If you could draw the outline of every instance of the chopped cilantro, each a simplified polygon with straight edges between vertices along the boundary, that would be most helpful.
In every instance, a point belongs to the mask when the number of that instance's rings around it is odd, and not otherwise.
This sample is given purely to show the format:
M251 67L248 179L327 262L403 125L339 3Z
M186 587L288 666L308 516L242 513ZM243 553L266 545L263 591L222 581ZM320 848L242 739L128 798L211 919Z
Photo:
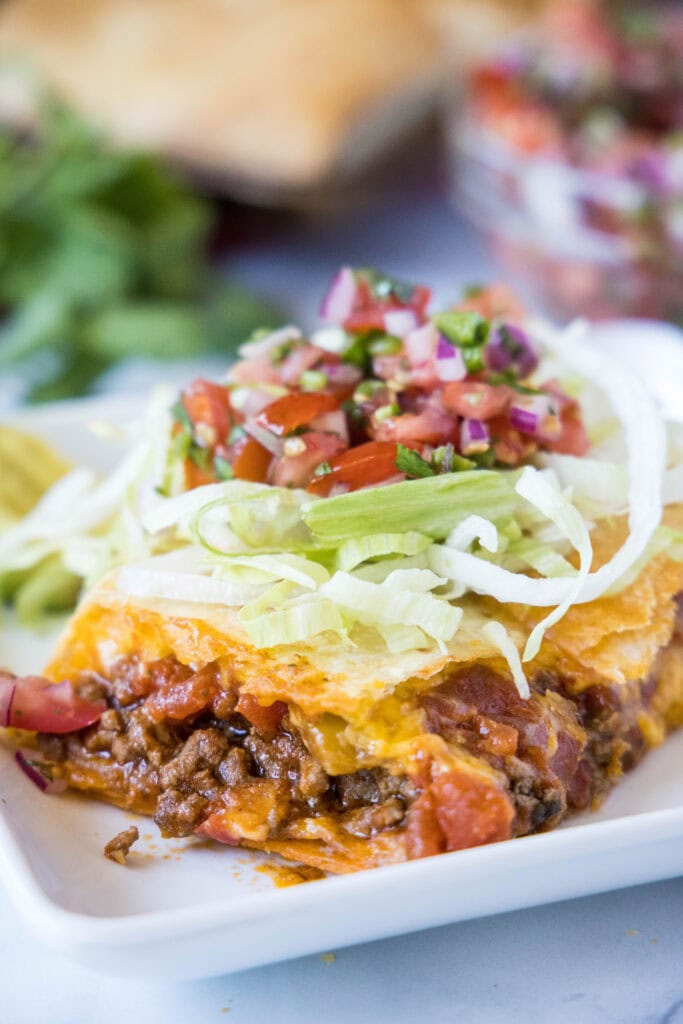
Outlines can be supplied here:
M233 444L238 440L245 436L246 432L242 426L236 425L231 428L231 429L228 435L227 440L227 444Z
M313 475L314 477L318 477L326 475L332 471L332 467L328 461L324 461L315 468Z
M234 477L234 472L230 463L225 459L219 456L216 456L214 463L215 472L218 479L221 480L232 480Z
M174 420L182 425L186 429L191 432L193 428L192 422L181 398L179 397L170 410Z
M373 339L368 343L368 350L371 356L375 356L394 355L401 351L402 343L400 339L387 334L383 334Z
M426 477L435 475L435 471L430 464L415 451L399 443L397 446L397 455L395 460L395 464L398 470L413 478Z
M380 272L373 267L357 268L355 273L368 283L375 297L379 299L385 299L393 295L402 302L409 303L413 297L415 289L412 285Z

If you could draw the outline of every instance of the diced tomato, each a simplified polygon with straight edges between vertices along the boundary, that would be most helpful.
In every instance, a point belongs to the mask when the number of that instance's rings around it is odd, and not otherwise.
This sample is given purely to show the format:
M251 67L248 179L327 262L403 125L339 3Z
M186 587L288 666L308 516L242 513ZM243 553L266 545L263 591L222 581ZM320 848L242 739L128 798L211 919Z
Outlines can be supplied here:
M182 402L189 417L195 427L199 426L210 433L203 437L200 431L196 439L206 447L212 447L217 443L225 440L230 431L233 422L230 408L229 393L226 387L198 378L182 394Z
M321 496L327 496L333 488L343 484L348 490L356 490L367 486L379 484L397 474L396 460L397 454L397 444L373 441L348 450L329 460L331 468L330 472L312 479L307 488L308 492Z
M235 478L261 483L266 481L268 471L273 455L263 446L249 435L245 435L229 447L227 458L231 465Z
M196 465L190 458L185 460L184 466L185 486L187 490L189 490L215 482L216 478L215 474L213 470L203 469Z
M495 283L489 286L480 288L473 291L456 306L456 310L476 312L486 319L491 320L503 317L514 322L525 319L526 310L514 292L506 285L502 283Z
M480 381L464 380L449 382L444 389L442 399L445 406L460 416L486 421L501 414L508 407L512 394L511 389L504 385L491 385Z
M172 676L161 683L158 689L148 697L145 703L145 711L154 722L169 721L182 721L207 709L220 692L220 685L216 671L212 666L208 666L183 680Z
M447 850L451 851L468 848L506 839L511 836L511 824L514 817L514 809L508 794L495 782L473 773L456 770L450 770L436 774L431 783L430 789L434 802L436 818L445 837Z
M475 715L474 721L479 737L479 746L482 750L494 755L504 756L516 754L518 743L518 730L512 726L501 723L484 715Z
M421 444L441 445L454 441L457 431L457 419L448 411L436 403L426 405L420 413L406 413L382 420L370 430L377 441L400 443L410 447L415 447Z
M356 296L352 313L346 319L343 324L345 329L352 332L360 332L372 330L385 330L384 314L392 310L411 310L416 313L418 320L423 319L431 297L431 290L423 286L417 286L413 288L409 301L402 301L392 291L388 296L379 298L374 295L369 283L360 277L357 281Z
M562 134L556 115L540 103L524 97L505 92L498 96L488 96L482 106L482 116L491 129L514 148L528 154L543 152L560 152L562 148Z
M276 385L280 383L279 371L267 357L240 360L231 367L228 374L228 379L233 383L248 385Z
M519 465L523 461L528 458L537 450L538 444L535 439L518 431L509 425L505 417L501 416L488 421L489 430L493 443L493 449L497 461L506 465L513 466Z
M196 834L216 841L223 844L236 847L240 845L240 837L231 826L231 822L229 814L227 810L219 810L210 814L208 818L195 829Z
M221 803L194 832L233 846L239 845L243 841L264 841L278 825L288 810L289 802L283 791L286 786L285 780L258 778L253 778L248 781L228 788L222 795Z
M278 436L286 436L300 427L307 425L315 418L323 413L331 411L339 406L339 397L323 392L315 392L305 393L301 392L280 397L268 405L259 415L255 422Z
M287 386L294 386L298 385L301 375L313 367L328 355L325 351L310 344L296 346L285 359L279 369L280 380Z
M562 412L561 417L562 431L558 439L551 441L544 441L543 447L558 453L579 456L585 455L590 447L590 442L577 408L572 407Z
M241 692L235 710L242 715L260 732L269 737L274 736L287 710L287 704L279 700L269 705L262 705L252 693Z
M406 844L407 854L410 859L416 859L446 852L446 840L437 818L434 799L430 790L426 789L412 803L409 810L406 831Z
M273 460L269 469L268 482L281 487L304 487L308 483L317 467L323 463L333 459L346 449L346 442L333 434L316 431L310 431L299 436L290 439L287 443L294 442L295 452L288 453L286 448L284 455Z
M105 700L89 701L78 696L70 682L53 683L42 677L16 677L7 672L0 672L0 726L57 734L69 733L81 729L98 721L107 706Z
M508 794L495 782L473 773L452 769L442 769L433 764L430 779L419 781L422 791L409 809L406 831L407 854L411 859L473 847L510 838L514 809Z

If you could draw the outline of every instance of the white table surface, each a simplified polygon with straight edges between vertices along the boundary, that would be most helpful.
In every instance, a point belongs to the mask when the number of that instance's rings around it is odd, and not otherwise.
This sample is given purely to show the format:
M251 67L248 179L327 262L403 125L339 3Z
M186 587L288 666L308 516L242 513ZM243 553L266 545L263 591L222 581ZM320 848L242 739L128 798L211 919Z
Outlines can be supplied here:
M334 958L316 956L212 980L181 984L148 984L96 975L40 948L0 889L0 1024L120 1024L126 1017L148 1024L231 1022L235 1024L346 1024L351 1021L399 1024L487 1024L493 1022L536 1024L683 1024L683 879L449 926L383 942L336 951ZM427 192L339 222L295 231L286 242L254 246L229 262L236 277L286 301L305 325L313 324L321 291L340 262L374 264L396 274L433 284L440 298L447 299L464 284L489 279L493 272L481 243L440 203ZM141 363L118 370L109 377L107 388L145 386L160 376L158 368ZM189 371L187 366L166 367L162 376L181 381Z

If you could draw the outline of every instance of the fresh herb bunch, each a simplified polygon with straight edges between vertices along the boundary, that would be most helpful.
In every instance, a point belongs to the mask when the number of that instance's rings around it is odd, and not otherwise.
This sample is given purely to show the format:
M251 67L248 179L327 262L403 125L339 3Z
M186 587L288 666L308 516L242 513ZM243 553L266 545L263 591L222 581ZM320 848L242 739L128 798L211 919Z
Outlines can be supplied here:
M19 365L29 384L27 399L34 401L63 398L86 392L99 375L116 361L127 356L192 357L210 349L228 352L256 327L279 318L278 312L224 279L207 262L207 242L212 210L151 155L113 150L64 106L50 98L42 104L35 132L29 137L0 131L0 374Z

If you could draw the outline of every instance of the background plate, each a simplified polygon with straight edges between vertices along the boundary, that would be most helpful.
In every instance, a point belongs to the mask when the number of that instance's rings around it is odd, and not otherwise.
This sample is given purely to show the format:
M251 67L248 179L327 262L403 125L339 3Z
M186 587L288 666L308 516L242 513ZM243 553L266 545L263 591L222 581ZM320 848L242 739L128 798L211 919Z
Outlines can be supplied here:
M143 838L124 869L102 857L103 844L134 818L127 813L74 796L45 797L13 766L11 753L0 749L0 868L14 900L41 939L89 965L112 973L181 979L211 975L440 924L678 875L683 863L683 733L674 736L622 782L597 814L581 815L556 832L280 890L261 868L274 858L188 841L163 841L151 821L138 821ZM17 414L13 421L47 437L73 459L105 469L117 455L116 446L93 437L85 428L95 418L127 423L134 411L130 398L105 399L73 403ZM681 411L680 384L673 388L671 380L683 381L683 348L674 330L639 324L640 345L626 343L627 328L611 327L602 337L606 346L620 350L661 396L670 415ZM0 632L0 661L19 671L38 671L55 637L28 634L6 619Z

